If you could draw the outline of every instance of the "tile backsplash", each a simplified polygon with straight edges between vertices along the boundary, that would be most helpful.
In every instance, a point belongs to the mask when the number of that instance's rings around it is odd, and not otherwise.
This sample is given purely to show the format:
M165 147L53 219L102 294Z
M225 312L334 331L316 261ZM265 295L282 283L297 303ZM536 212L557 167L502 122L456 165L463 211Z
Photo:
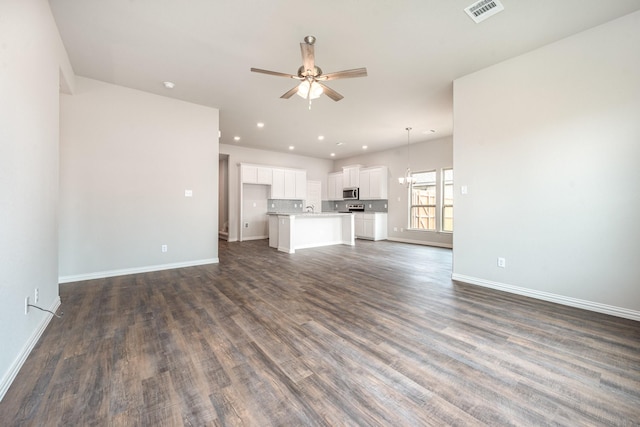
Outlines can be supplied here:
M365 205L365 212L388 212L388 200L361 200L339 201L322 201L321 212L332 212L343 211L347 209L347 205L355 203L361 203ZM274 199L268 199L267 210L268 208L268 213L281 212L286 213L305 212L304 200ZM319 212L318 206L314 209Z
M341 211L347 209L347 205L352 204L364 204L365 212L388 212L388 200L384 199L385 200L360 200L338 201L322 201L322 212Z
M295 213L293 212L304 212L303 200L275 199L268 199L267 209L269 213L278 212Z

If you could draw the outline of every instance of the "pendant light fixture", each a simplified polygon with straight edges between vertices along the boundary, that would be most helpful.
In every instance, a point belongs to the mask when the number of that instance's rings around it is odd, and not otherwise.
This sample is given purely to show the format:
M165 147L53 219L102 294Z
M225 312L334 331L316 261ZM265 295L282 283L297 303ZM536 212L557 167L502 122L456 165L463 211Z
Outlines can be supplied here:
M411 176L410 161L410 131L412 130L411 126L406 128L407 134L407 167L404 176L398 178L399 184L403 185L404 183L408 188L415 179Z

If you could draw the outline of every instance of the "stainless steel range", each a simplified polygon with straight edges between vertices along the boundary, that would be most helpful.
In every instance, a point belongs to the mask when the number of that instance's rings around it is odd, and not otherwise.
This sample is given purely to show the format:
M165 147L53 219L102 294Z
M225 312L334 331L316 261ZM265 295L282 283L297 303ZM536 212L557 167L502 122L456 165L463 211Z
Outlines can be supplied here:
M365 211L365 205L362 203L355 203L351 204L347 204L346 206L346 210L344 210L338 211L342 213L363 212Z

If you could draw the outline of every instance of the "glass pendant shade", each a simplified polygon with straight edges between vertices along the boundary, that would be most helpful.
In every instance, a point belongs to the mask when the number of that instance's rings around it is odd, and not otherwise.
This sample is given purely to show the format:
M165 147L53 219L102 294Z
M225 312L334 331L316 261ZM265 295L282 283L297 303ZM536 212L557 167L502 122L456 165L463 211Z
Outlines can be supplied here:
M314 81L310 84L308 80L305 80L300 83L296 94L305 99L316 99L320 97L323 92L323 88L318 83Z

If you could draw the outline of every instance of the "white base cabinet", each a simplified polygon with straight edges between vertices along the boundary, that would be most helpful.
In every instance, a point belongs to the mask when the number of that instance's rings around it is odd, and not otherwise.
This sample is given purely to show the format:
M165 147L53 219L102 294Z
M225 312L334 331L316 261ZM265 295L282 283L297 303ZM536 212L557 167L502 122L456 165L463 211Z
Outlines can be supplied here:
M387 240L387 213L376 212L374 213L356 213L354 220L355 236L356 238L373 240Z
M294 253L297 249L301 249L338 244L354 245L354 218L352 214L344 213L317 213L275 214L269 214L269 246L283 252Z

